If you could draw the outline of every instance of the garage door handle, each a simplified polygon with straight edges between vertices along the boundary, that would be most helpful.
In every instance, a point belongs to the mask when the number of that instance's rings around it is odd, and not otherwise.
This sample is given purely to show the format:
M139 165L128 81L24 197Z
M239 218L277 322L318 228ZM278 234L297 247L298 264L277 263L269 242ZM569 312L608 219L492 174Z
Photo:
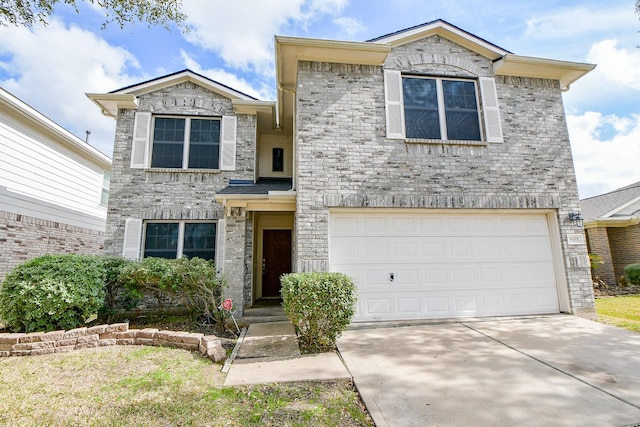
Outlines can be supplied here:
M394 273L390 273L389 279L391 283L392 282L393 282L395 278L395 274Z

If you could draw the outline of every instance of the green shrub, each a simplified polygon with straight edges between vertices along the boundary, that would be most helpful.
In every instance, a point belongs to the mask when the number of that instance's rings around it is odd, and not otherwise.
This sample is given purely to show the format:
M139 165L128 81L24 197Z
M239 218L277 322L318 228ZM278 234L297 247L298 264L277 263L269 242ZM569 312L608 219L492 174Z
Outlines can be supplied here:
M215 325L219 330L223 329L228 314L220 308L226 283L224 279L217 271L213 262L198 258L185 258L178 259L146 258L139 262L131 262L123 266L118 277L118 286L125 287L130 294L140 297L147 295L152 295L157 299L160 312L162 314L166 300L172 300L187 309L195 316L207 322Z
M140 298L139 293L125 283L122 271L128 268L128 266L135 262L119 257L104 257L103 262L105 273L105 281L104 283L105 297L104 303L99 312L101 318L108 323L112 322L119 308L132 309Z
M624 267L624 273L626 277L632 285L639 286L640 286L640 264L631 264Z
M49 331L62 329L66 330L75 328L82 324L91 316L97 313L104 300L104 284L105 274L104 263L100 257L68 254L66 255L47 255L35 258L17 266L8 274L0 289L0 316L9 328L17 332Z
M284 309L287 316L296 330L301 347L307 351L325 351L334 348L336 340L349 324L355 312L355 306L357 298L355 284L351 278L341 273L330 273L315 272L311 273L293 273L282 276L281 280L282 284L281 293Z

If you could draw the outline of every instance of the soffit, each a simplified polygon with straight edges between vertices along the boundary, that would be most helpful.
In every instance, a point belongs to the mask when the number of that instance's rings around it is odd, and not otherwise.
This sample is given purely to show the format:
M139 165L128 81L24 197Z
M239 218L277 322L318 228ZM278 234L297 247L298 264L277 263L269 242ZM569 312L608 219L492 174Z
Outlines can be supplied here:
M523 77L540 78L560 81L561 89L568 90L571 84L595 68L594 64L581 63L548 59L506 54L501 58L494 62L494 71L497 75Z

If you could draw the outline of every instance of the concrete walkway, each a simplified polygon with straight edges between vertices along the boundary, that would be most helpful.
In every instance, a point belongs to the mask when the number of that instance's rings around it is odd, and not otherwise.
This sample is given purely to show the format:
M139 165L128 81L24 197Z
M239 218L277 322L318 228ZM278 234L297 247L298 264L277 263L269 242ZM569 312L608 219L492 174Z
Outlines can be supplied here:
M640 335L570 315L557 315L532 318L518 318L455 322L405 327L347 330L338 341L338 348L377 427L394 426L627 426L640 424Z
M319 381L351 379L351 376L336 352L332 352L309 355L301 355L298 348L295 332L292 326L287 320L283 322L261 323L251 324L238 350L237 357L233 362L225 380L224 386L233 386L263 383L307 381Z

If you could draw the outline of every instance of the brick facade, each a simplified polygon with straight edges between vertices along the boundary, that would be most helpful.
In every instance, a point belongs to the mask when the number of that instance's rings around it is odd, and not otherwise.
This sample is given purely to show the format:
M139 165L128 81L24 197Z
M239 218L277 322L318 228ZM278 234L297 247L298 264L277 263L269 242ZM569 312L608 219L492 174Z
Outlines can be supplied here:
M299 271L328 269L328 217L330 207L440 208L445 209L552 209L557 211L571 312L588 316L594 315L593 294L586 245L567 245L567 235L584 233L568 220L568 212L580 209L560 86L557 81L492 75L492 62L443 38L435 36L392 49L384 68L454 77L495 77L503 125L504 143L471 145L444 143L419 143L386 139L383 71L382 67L315 62L300 62L298 68L297 107L297 143L296 170L298 195L295 222L294 264Z
M113 161L113 172L111 184L104 253L118 256L122 254L125 220L129 218L140 218L146 220L222 220L226 217L222 206L214 200L214 194L228 185L230 179L254 180L255 169L256 131L256 115L235 114L231 100L191 82L184 82L140 96L138 110L119 109L117 119ZM163 169L130 169L135 111L149 111L156 114L203 116L237 115L236 166L234 171L214 171ZM251 227L246 227L246 211L239 209L226 222L225 246L224 251L229 258L224 261L225 275L231 285L229 293L241 312L246 297L250 304L250 296L243 296L243 289L251 287L251 278L244 267L246 253L251 254L251 249L247 250L247 240L251 241Z
M0 282L17 265L30 259L47 254L58 254L69 253L91 255L100 255L103 249L104 233L98 231L47 220L16 214L0 210L0 245L2 249L2 255L0 259Z
M586 230L587 238L588 239L589 253L597 255L600 257L600 263L597 268L593 271L594 276L599 278L609 284L613 284L617 283L617 277L618 277L614 271L611 251L609 241L608 229L605 227L598 227L596 228L590 228Z
M640 263L640 224L626 227L612 227L607 229L608 233L614 272L616 277L618 278L624 275L624 266L631 264Z

